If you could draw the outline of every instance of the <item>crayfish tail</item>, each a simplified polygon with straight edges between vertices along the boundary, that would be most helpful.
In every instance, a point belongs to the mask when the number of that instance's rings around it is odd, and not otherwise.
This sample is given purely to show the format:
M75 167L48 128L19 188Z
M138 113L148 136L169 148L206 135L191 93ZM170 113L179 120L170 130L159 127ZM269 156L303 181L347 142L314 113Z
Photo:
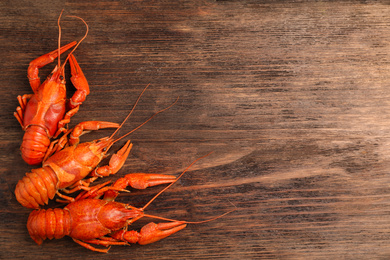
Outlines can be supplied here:
M31 238L39 245L46 239L59 239L69 234L70 230L70 216L68 211L58 208L53 209L49 209L45 210L44 209L36 210L32 211L29 216L27 223L27 228Z
M21 179L16 186L15 190L15 194L16 198L21 205L28 208L37 208L41 205L47 204L49 199L53 199L55 195L56 191L56 185L58 181L56 176L54 172L48 167L44 167L42 168L34 169Z
M50 140L46 132L41 126L32 125L27 128L23 138L22 146L20 147L21 151L23 160L27 163L31 165L36 165L42 162L43 159L50 144Z

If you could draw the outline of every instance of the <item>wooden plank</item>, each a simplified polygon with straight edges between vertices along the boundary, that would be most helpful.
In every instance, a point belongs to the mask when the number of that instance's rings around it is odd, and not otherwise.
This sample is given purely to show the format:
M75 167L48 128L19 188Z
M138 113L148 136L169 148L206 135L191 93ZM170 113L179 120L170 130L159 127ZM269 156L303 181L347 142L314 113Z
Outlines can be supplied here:
M11 4L8 0L0 3L1 98L0 173L0 259L82 259L88 258L137 259L328 259L332 257L351 259L368 258L385 259L389 257L390 204L388 168L390 164L389 97L389 6L377 1L353 1L331 2L296 1L71 1L22 0ZM148 213L165 217L193 221L203 220L231 210L234 204L238 210L223 218L208 223L193 225L162 241L145 246L114 246L107 255L94 253L76 244L69 237L45 242L39 247L31 240L25 226L30 210L22 208L15 199L13 192L19 179L32 168L22 162L19 150L23 134L12 114L17 106L16 95L31 93L26 74L28 63L35 58L56 48L58 35L57 18L63 8L66 15L76 15L85 19L90 27L89 35L75 53L91 87L91 93L69 126L85 120L106 120L121 122L144 87L151 84L123 132L129 131L160 109L172 103L179 96L178 103L130 136L134 147L122 170L115 176L106 178L112 180L131 172L152 172L178 174L197 158L213 151L211 155L201 160L174 186L148 207ZM62 23L62 43L80 39L85 31L84 25L76 19L66 17ZM120 196L119 201L141 207L162 188L153 188ZM83 140L91 140L110 134L109 129L83 136ZM41 78L45 78L52 69L54 65L41 69ZM136 230L150 219L133 226ZM114 146L113 151L120 149L121 143ZM69 86L69 96L75 91Z

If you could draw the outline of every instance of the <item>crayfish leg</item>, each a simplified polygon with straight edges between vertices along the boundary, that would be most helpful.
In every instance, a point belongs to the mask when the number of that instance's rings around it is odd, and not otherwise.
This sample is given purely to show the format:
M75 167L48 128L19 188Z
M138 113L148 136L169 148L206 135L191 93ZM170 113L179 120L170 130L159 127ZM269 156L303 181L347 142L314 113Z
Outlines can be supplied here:
M58 197L59 196L61 199L62 197L62 200L58 199L56 200L57 202L66 203L71 203L75 201L75 199L73 198L60 193L60 192L57 191L56 193Z
M146 189L146 188L159 185L172 183L176 181L176 177L172 175L161 174L143 173L132 173L126 175L115 182L112 186L115 189L108 190L104 195L104 200L112 201L120 194L116 190L124 189L128 186L137 189Z
M62 133L63 133L67 132L67 128L64 126L70 122L70 118L78 112L79 108L79 106L78 106L74 108L66 112L66 113L63 119L58 122L58 129L54 136L54 138L56 138Z
M130 192L127 190L118 188L110 186L105 186L111 182L109 181L106 182L92 187L89 187L89 190L85 190L78 195L75 200L77 201L78 200L90 198L95 198L95 199L99 198L108 191L113 190L117 192L121 191L124 192Z
M110 247L106 249L99 249L94 247L87 243L77 239L73 238L72 238L74 242L75 242L84 247L90 250L98 252L107 253L109 251Z
M22 96L18 95L18 97L17 97L20 107L19 105L16 109L16 112L14 112L14 115L20 124L23 129L24 129L24 112L26 108L28 101L34 94L25 94Z
M75 126L71 132L68 142L70 145L74 145L79 143L79 137L84 134L90 131L95 130L110 128L118 128L120 125L117 123L102 121L84 121Z
M98 239L88 240L83 242L92 244L101 245L108 247L106 246L117 245L128 245L128 243L124 241L118 241L114 239L110 238L102 237Z
M58 151L59 151L65 147L65 146L68 142L68 134L73 130L71 129L70 129L60 138L51 142L47 150L43 159L43 163L44 162L50 157Z

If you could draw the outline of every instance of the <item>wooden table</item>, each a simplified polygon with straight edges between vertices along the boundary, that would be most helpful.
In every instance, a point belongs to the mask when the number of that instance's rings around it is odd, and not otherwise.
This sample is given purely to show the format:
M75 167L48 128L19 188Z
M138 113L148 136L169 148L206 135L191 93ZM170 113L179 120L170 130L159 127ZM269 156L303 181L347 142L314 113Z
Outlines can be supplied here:
M1 125L0 190L0 259L9 259L274 259L386 259L390 257L390 197L389 193L390 143L390 6L376 1L346 1L340 2L292 1L73 1L21 0L0 2ZM57 18L63 8L65 15L76 15L86 19L90 32L75 54L90 84L91 92L77 114L73 117L69 128L84 120L122 121L143 88L151 83L130 120L120 133L130 131L154 113L170 104L179 96L179 102L130 136L134 146L122 170L105 180L114 180L131 172L153 172L179 175L193 160L213 151L211 155L197 162L183 178L148 207L147 213L181 220L198 221L222 214L237 206L236 211L218 220L201 224L194 224L168 238L151 245L112 246L108 255L92 252L73 242L70 237L44 242L40 247L30 239L25 225L30 211L20 206L13 193L18 180L33 168L22 161L19 148L24 133L13 115L18 104L16 95L32 93L26 74L29 61L56 48L58 35ZM62 44L82 38L86 28L80 20L68 17L62 20ZM141 207L162 188L156 187L123 195L117 200ZM111 134L112 130L102 130L83 136L83 142ZM45 78L56 64L52 64L40 70L41 77ZM113 147L113 153L123 145L124 140ZM69 83L69 97L75 91ZM151 220L144 220L135 229Z

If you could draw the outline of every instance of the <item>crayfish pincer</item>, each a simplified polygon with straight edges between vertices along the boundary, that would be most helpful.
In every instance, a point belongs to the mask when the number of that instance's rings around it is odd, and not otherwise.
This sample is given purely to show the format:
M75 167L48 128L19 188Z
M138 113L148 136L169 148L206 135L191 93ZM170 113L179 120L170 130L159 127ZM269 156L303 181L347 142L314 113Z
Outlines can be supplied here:
M74 241L90 250L107 253L110 248L102 249L94 247L90 244L100 245L108 247L112 245L127 245L130 243L137 243L141 245L145 245L158 241L179 231L185 228L188 223L201 223L213 220L223 216L231 212L231 211L209 220L194 222L172 220L166 218L145 214L144 211L157 197L177 181L189 168L195 161L184 171L176 179L173 175L145 174L129 174L118 180L111 186L105 186L107 182L96 186L88 191L84 191L72 202L62 209L57 208L53 209L40 209L32 211L28 219L27 228L32 239L39 245L46 239L61 238L65 236L70 236ZM119 203L114 201L120 191L129 185L136 188L144 188L150 186L158 185L165 183L171 183L153 197L143 208L137 208L127 204ZM169 222L156 224L152 222L142 227L140 232L127 230L128 226L143 217L147 217L164 220ZM104 195L103 199L99 198Z

